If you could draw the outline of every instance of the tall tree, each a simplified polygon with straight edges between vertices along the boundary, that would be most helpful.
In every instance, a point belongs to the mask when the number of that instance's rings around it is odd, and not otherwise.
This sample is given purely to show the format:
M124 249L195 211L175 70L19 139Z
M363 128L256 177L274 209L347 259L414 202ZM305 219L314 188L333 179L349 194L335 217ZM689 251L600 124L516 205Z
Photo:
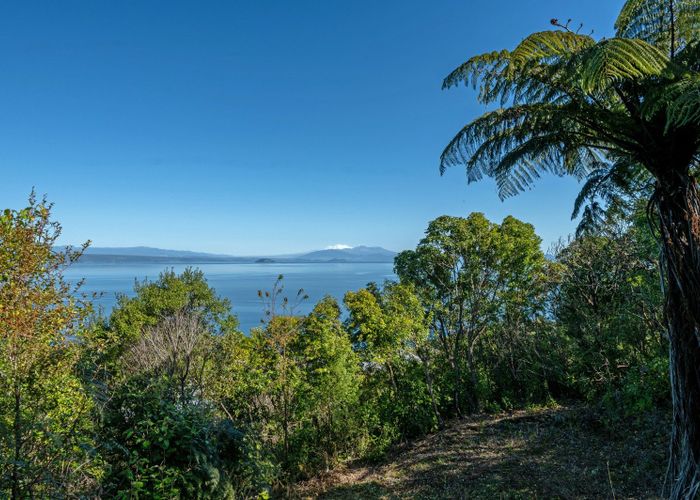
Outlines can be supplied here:
M590 202L584 215L589 217L599 198L617 189L639 189L647 179L653 181L653 193L649 199L649 210L662 247L661 266L665 281L666 319L670 342L670 370L674 409L671 468L673 483L670 494L674 498L694 497L700 489L700 197L697 184L698 150L700 139L700 13L697 0L626 0L616 23L616 37L597 40L553 19L556 29L535 33L525 38L513 51L505 50L474 56L451 73L442 84L446 88L470 82L478 89L481 103L501 105L468 123L447 146L441 157L441 171L457 163L466 167L469 182L488 176L495 178L502 198L526 189L541 174L571 175L586 180L575 206Z
M543 271L545 259L539 247L541 240L535 235L533 227L509 216L500 225L492 223L482 213L473 213L467 218L442 216L429 223L425 236L414 251L402 251L396 258L395 269L402 283L414 284L432 320L431 328L451 372L454 412L459 415L465 408L471 411L479 410L478 350L484 339L515 306L524 317L535 314L532 303L540 294L536 285Z

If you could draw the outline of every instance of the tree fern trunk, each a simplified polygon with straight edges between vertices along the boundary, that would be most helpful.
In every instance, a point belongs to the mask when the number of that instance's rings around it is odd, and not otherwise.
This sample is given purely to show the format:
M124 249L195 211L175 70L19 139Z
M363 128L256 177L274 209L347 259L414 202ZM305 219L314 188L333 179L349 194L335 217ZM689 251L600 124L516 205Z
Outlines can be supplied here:
M700 199L697 186L689 177L683 176L687 181L662 185L655 194L659 218L662 243L662 264L666 287L666 316L669 336L670 376L673 406L673 418L670 465L669 472L670 498L677 499L695 498L700 492L700 477L699 473L700 457Z

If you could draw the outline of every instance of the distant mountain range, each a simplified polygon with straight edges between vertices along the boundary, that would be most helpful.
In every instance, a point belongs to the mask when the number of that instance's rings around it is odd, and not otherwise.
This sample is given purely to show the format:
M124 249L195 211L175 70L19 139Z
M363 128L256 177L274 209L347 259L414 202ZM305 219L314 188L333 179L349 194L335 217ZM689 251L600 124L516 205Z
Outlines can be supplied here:
M296 255L266 256L236 256L198 252L163 249L139 246L141 247L89 247L79 261L85 263L103 263L107 264L130 263L264 263L305 263L388 263L393 262L396 252L379 247L360 246L349 248L319 250Z
M162 249L143 246L135 247L89 247L86 252L86 255L101 255L124 256L155 257L197 258L226 258L231 257L226 255L187 251Z
M356 247L341 249L329 249L314 251L298 257L298 259L323 262L332 261L359 262L393 262L396 253L392 251L379 247L358 246Z

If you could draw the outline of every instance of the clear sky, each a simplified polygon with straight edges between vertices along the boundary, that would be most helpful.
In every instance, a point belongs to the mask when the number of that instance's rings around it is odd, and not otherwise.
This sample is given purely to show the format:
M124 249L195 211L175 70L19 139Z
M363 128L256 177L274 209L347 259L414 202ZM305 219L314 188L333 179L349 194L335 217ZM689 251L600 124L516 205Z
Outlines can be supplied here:
M442 77L474 53L512 47L528 33L549 28L549 18L573 19L599 35L608 35L623 0L491 0L487 1L447 0L293 0L203 1L3 1L0 10L0 208L22 206L32 186L55 202L55 215L64 226L64 244L92 239L94 246L151 246L246 255L285 253L326 247L334 244L379 245L396 250L414 247L431 218L481 211L496 221L510 214L534 224L546 245L573 230L570 214L576 184L571 179L545 178L534 190L501 203L491 180L467 186L464 171L456 167L440 178L437 161L442 148L465 122L484 111L468 89L440 91Z

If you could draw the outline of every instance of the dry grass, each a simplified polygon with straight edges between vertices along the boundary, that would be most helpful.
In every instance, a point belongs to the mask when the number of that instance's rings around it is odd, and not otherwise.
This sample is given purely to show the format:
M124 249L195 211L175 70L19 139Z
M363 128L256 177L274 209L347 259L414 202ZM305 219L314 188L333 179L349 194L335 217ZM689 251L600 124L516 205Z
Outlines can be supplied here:
M481 415L450 423L446 429L398 448L381 464L375 466L356 464L299 485L295 496L303 498L351 499L360 498L580 498L658 498L662 486L667 452L666 421L662 415L650 415L642 421L622 424L614 432L601 425L593 412L580 407L513 412L497 415Z

